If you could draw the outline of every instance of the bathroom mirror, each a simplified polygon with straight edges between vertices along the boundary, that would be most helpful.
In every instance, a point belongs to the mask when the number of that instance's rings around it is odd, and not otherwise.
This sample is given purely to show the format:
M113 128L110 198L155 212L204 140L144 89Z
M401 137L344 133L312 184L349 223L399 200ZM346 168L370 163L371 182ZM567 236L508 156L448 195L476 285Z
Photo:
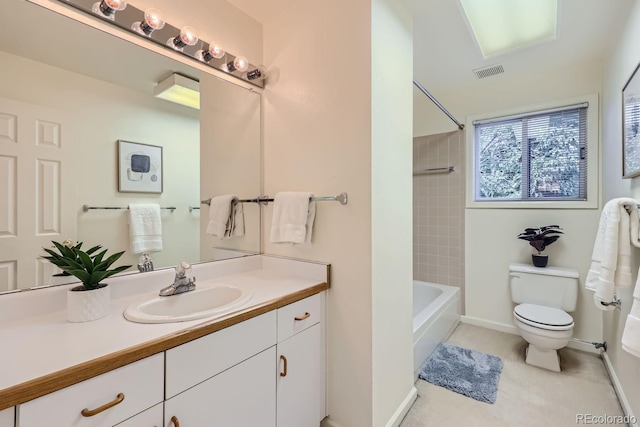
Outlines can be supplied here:
M261 191L260 94L88 26L23 0L5 0L0 22L0 164L0 292L52 284L53 266L40 258L44 246L67 239L84 242L85 248L100 244L110 252L127 251L118 264L132 264L136 275L139 256L130 250L127 206L132 203L158 203L161 208L163 251L152 254L155 268L171 267L183 260L198 262L260 253L260 207L256 204L244 203L245 236L223 240L203 233L208 221L208 207L199 201L223 194L234 194L242 198L255 198ZM161 192L118 192L118 140L161 147L163 183ZM153 90L158 83L174 74L199 82L201 109L197 110L154 97ZM140 171L133 171L132 178L140 177Z

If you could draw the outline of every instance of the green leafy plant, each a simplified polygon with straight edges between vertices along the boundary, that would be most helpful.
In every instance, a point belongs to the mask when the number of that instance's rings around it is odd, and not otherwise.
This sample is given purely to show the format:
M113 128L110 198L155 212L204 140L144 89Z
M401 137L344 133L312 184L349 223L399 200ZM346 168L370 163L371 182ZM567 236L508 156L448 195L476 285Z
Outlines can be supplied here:
M528 241L530 245L536 249L539 256L545 248L559 239L561 234L564 234L561 228L557 225L549 225L537 228L526 228L524 232L519 234L517 238Z
M84 290L93 290L103 286L99 283L106 278L123 271L132 266L129 265L122 266L109 270L109 269L122 255L124 251L113 254L105 259L107 249L100 251L101 245L95 246L86 251L81 250L82 242L75 243L66 239L63 243L52 241L54 246L50 249L42 248L50 255L42 257L63 270L62 275L72 275L79 279L83 284Z

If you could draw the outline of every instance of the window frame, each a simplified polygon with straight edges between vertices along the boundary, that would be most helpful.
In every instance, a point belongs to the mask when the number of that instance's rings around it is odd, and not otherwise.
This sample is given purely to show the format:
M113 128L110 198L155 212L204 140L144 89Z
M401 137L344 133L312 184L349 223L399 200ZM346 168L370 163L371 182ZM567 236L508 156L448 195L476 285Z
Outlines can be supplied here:
M577 97L558 100L540 104L525 106L498 112L481 114L467 117L465 126L466 138L466 208L487 208L491 209L512 208L537 209L593 209L598 208L599 192L598 184L599 174L600 143L599 124L599 97L597 93ZM589 104L587 111L587 171L586 200L554 200L550 199L506 200L475 200L475 190L478 162L476 156L475 131L473 122L512 116L523 115L534 112L553 109L585 102Z

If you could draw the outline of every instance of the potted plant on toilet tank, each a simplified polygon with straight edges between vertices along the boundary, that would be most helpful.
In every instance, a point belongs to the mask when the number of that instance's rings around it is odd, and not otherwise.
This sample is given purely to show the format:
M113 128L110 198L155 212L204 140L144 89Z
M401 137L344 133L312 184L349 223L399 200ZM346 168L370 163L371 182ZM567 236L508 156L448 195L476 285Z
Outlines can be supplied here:
M557 225L549 225L537 228L526 228L524 232L520 233L517 238L528 241L531 246L537 251L537 254L532 254L532 260L535 267L546 267L548 260L548 255L541 255L545 248L560 238L560 235L564 234L561 228Z
M62 269L64 275L72 275L81 281L82 285L74 287L67 292L67 317L70 322L84 322L98 319L108 315L110 304L110 294L108 286L101 281L132 266L127 265L109 269L122 255L125 251L116 253L106 257L107 249L100 251L101 246L96 246L86 251L81 250L82 242L75 243L69 239L61 243L52 241L54 246L50 249L43 248L48 255L42 257Z

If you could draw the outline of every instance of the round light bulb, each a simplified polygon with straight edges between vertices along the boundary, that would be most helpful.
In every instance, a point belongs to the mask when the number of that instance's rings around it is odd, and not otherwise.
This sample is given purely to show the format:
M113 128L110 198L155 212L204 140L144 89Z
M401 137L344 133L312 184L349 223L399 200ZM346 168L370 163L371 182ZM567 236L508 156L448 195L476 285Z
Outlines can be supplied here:
M198 40L198 37L196 31L193 27L187 26L186 26L181 29L180 34L180 40L186 45L187 45L191 46L196 44Z
M218 59L222 58L225 54L225 52L220 45L215 42L211 42L208 51L210 55L214 58Z
M121 0L104 0L101 2L105 4L110 8L114 10L112 11L120 11L125 9L127 5L127 3Z
M155 30L159 30L163 28L165 24L162 15L161 11L155 8L148 8L145 12L144 16L145 22L151 29Z
M247 70L249 65L249 63L246 57L239 55L234 59L233 64L234 68L239 71L243 72Z
M91 11L105 18L112 20L114 19L115 12L120 11L126 9L127 3L121 0L102 0L93 4Z

